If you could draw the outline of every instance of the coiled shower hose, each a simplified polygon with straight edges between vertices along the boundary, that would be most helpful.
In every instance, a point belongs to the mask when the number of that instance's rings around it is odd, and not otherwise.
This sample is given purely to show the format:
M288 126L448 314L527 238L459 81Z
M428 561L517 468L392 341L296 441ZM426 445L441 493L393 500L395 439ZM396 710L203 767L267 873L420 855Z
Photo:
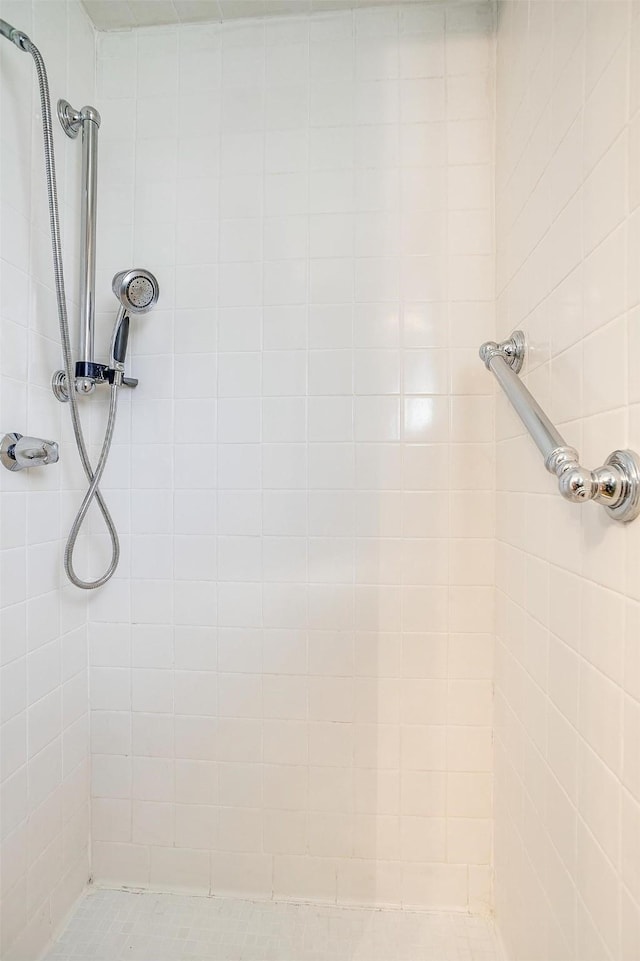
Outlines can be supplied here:
M94 473L88 454L80 419L75 389L75 376L71 351L61 246L54 148L48 79L45 64L39 50L27 36L22 34L19 45L33 56L39 85L51 239L57 307L66 381L75 440L85 474L90 485L72 525L64 552L64 567L69 580L78 588L89 590L100 587L111 578L117 567L120 555L120 547L116 529L107 506L99 489L99 484L105 468L112 440L117 410L118 388L115 384L111 386L108 422L98 463ZM74 570L73 556L78 534L91 504L95 499L103 517L111 540L112 552L111 561L106 571L97 579L90 581L81 579Z

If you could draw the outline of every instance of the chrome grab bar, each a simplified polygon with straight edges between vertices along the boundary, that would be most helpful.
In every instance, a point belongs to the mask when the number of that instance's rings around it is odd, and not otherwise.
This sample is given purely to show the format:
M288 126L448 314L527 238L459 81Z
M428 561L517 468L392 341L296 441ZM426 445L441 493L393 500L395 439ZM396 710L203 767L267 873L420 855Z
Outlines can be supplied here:
M560 493L568 500L576 504L591 500L605 507L610 516L618 521L627 522L636 518L640 512L640 458L632 450L615 450L606 460L604 465L591 471L580 466L578 452L565 441L518 376L524 361L526 346L523 332L516 329L508 340L500 343L488 341L480 349L480 356L485 365L495 376L511 404L543 456L546 469L557 477Z
M82 394L94 391L98 374L94 360L96 241L98 135L101 119L99 112L93 106L85 106L76 111L66 100L60 99L57 106L58 118L67 136L74 139L82 129L82 177L80 254L81 258L80 279L80 318L78 360L76 366L76 390Z

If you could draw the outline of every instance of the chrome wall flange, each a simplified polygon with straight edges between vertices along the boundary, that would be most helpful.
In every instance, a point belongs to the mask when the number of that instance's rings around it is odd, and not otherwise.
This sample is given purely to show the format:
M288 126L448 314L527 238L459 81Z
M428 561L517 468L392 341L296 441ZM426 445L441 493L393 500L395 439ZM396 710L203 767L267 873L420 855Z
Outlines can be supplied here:
M63 403L69 403L69 394L67 388L67 383L66 372L63 370L56 370L52 376L51 385L52 391L57 400Z
M614 472L621 477L621 492L620 500L614 505L605 507L606 511L613 519L623 522L633 521L640 513L640 458L633 450L615 450L605 461L605 467L612 468Z
M83 118L81 112L73 109L67 100L60 98L57 103L57 115L60 123L66 135L72 139L75 139L82 128Z
M524 332L520 330L515 330L508 339L500 343L489 341L482 345L479 354L488 370L492 358L499 355L517 375L520 371L524 363L526 351L526 342Z
M574 448L563 446L550 453L545 460L545 466L549 472L557 476L559 489L563 497L573 503L581 503L591 501L604 507L612 518L621 522L628 522L636 518L640 512L640 458L631 450L619 450L612 453L601 467L590 470L580 465L577 452Z
M51 385L52 391L57 400L64 403L69 401L66 371L62 370L56 370L52 376ZM89 377L76 376L75 381L75 388L76 392L83 395L87 395L91 393L95 390L96 384L96 380Z
M74 109L65 99L62 98L57 101L57 115L60 123L64 131L70 138L75 139L86 121L91 121L98 129L101 124L101 118L100 114L96 108L89 105L86 105L79 110Z

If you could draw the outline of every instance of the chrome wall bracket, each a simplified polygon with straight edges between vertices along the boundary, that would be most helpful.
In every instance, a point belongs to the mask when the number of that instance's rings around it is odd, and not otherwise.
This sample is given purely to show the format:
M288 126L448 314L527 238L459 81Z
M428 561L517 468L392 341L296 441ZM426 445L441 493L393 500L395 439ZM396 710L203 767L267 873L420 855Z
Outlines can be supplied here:
M19 471L27 468L43 466L57 462L59 458L58 444L53 441L30 437L25 437L15 431L4 435L0 444L0 461L5 468L11 471Z
M123 376L123 370L109 367L105 365L94 365L99 371L99 377L94 379L94 385L111 384L115 383L119 387L123 386L135 390L139 382L137 378ZM52 376L51 385L52 392L58 401L62 403L69 403L69 397L66 372L62 370L56 370ZM76 391L82 393L85 381L81 378L76 378Z
M566 442L517 375L523 364L525 353L525 338L522 331L516 331L503 343L487 342L480 347L480 356L486 366L496 377L511 404L530 434L543 456L546 469L557 477L559 489L563 497L573 503L580 503L590 500L603 506L613 519L627 523L640 515L640 458L633 450L614 450L602 466L590 471L580 465L578 452Z
M632 520L640 514L640 458L631 450L617 450L611 453L602 466L590 471L579 464L579 456L576 449L564 446L552 451L545 461L545 468L557 477L560 492L564 498L573 503L580 503L591 500L603 506L613 519L625 522Z
M490 367L489 361L495 356L501 356L509 366L516 374L520 372L524 363L526 348L525 334L520 330L515 330L507 340L499 343L489 341L482 345L480 349L480 355L488 370Z
M68 137L75 139L82 128L83 120L82 112L73 109L67 100L59 99L57 105L57 113L59 121L64 131Z
M65 403L69 403L69 395L66 380L67 382L66 372L63 370L56 370L52 376L51 385L52 391L54 395L59 402Z
M101 124L101 117L99 111L94 107L87 105L78 110L72 107L67 100L60 98L57 103L57 113L59 121L66 135L72 139L75 139L83 128L85 121L91 121L98 129Z

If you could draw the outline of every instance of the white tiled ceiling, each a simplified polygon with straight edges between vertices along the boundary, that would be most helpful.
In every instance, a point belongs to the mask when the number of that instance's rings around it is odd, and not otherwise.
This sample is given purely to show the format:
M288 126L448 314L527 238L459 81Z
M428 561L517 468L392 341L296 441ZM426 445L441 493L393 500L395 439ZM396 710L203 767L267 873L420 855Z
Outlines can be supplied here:
M95 26L101 30L120 29L130 27L193 22L222 21L247 17L270 16L352 8L375 5L379 3L414 2L419 0L83 0L83 4Z

